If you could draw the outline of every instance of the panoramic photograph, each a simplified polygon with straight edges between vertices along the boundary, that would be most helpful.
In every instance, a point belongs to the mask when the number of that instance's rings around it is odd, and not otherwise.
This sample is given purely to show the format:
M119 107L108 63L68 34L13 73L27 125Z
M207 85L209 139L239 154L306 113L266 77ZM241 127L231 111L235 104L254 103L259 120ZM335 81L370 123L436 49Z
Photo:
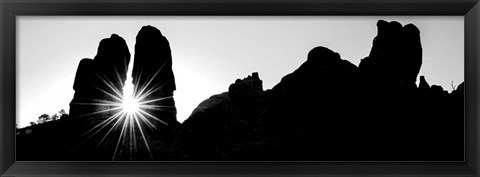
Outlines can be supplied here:
M268 161L273 162L308 161L464 161L464 87L464 42L464 16L199 16L138 16L132 17L86 16L18 16L17 20L16 55L16 161Z

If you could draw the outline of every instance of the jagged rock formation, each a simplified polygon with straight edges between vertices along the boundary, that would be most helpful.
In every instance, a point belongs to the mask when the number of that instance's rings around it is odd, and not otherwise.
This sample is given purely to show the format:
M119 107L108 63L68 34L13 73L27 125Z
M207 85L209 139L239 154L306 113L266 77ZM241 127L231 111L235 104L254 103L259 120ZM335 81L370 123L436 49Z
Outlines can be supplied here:
M19 136L19 152L24 153L18 158L22 159L33 160L112 160L112 156L116 160L153 160L157 159L168 160L174 157L169 146L174 140L176 129L179 124L176 120L176 110L172 92L176 89L172 66L171 50L167 39L153 26L144 26L138 33L135 48L134 65L132 75L135 88L134 93L137 99L150 107L144 109L145 114L138 119L149 119L142 123L151 123L154 128L145 125L140 131L135 122L129 122L128 118L122 119L120 107L123 97L123 89L130 60L130 54L124 39L114 33L108 38L102 40L99 45L97 54L94 59L84 59L80 61L74 83L75 95L70 104L70 119L56 122L50 122L32 127L25 136ZM46 155L33 154L32 145L39 145ZM123 131L129 126L134 126L137 128ZM161 121L156 121L154 117Z
M155 122L155 129L143 129L148 142L134 147L144 150L132 152L131 140L142 141L139 133L123 140L118 151L131 151L118 156L117 160L219 160L316 161L320 160L331 161L404 161L463 161L464 82L449 93L439 86L429 84L424 76L420 77L419 86L414 85L422 62L422 48L418 29L412 24L403 26L397 22L378 21L378 31L369 56L363 59L358 67L343 58L337 53L325 47L316 47L309 52L306 60L298 69L282 78L281 82L269 90L264 90L258 72L231 84L228 91L211 97L201 103L182 125L177 122L173 93L176 88L172 68L172 58L168 41L157 28L144 26L138 34L135 49L135 60L132 74L137 96L161 109L147 110L152 115L167 123ZM70 112L72 119L45 123L27 128L17 135L17 160L111 160L121 133L118 129L112 132L111 138L106 138L103 144L96 144L104 136L98 136L88 139L83 134L111 113L105 112L89 119L81 116L95 111L108 109L108 107L85 106L79 104L97 99L110 100L112 96L104 93L112 88L122 90L130 55L124 41L117 34L101 41L96 59L83 59L79 65L74 85L75 93ZM153 154L145 151L147 143ZM98 133L105 135L109 129L105 129Z
M113 142L102 143L103 136L98 135L106 135L111 125L101 131L99 131L94 135L88 132L120 111L111 104L114 103L122 103L118 100L123 98L123 89L126 80L128 67L131 56L127 45L124 39L116 34L112 34L111 37L101 40L99 44L97 53L93 60L88 59L84 59L80 62L74 84L75 94L70 106L70 116L75 119L76 123L70 125L79 127L72 138L77 141L68 151L67 156L73 159L80 160L87 160L92 157L103 160L110 160L115 147ZM120 133L114 131L113 135L119 136Z
M176 119L176 112L175 103L173 97L173 93L176 88L174 75L172 69L172 59L170 46L168 41L157 28L150 26L143 26L136 37L134 64L132 74L135 91L138 96L142 97L144 101L149 101L149 104L154 105L158 105L158 109L149 110L149 113L162 120L164 123L157 121L152 122L158 127L160 132L155 133L165 141L171 141L174 133L179 123Z
M256 128L261 121L260 120L265 108L265 97L262 84L257 72L243 79L238 79L229 87L229 91L221 94L215 95L204 101L194 110L192 114L182 125L182 129L177 140L176 150L183 154L181 158L185 160L195 159L210 160L227 160L233 158L230 156L238 152L242 152L245 148L249 148L249 143L261 137L257 133L261 131Z
M255 72L249 76L243 79L244 80L238 79L234 82L236 83L230 85L228 94L234 103L247 104L242 102L246 102L250 101L261 94L262 94L263 90L263 86L262 83L263 83L260 79L258 75L259 74Z
M202 111L196 110L185 122L177 144L185 159L194 160L325 160L393 160L397 161L408 160L463 160L463 82L453 93L448 93L439 86L430 86L422 76L418 89L415 83L422 61L422 51L418 28L411 24L403 26L397 22L378 21L377 25L378 29L370 55L361 61L359 68L345 60L341 59L340 55L324 47L316 47L310 51L305 62L298 69L284 77L276 86L241 104L235 105L231 96L237 92L231 91L212 97L200 105ZM253 87L244 87L248 90L241 93L254 93ZM247 94L238 98L250 98ZM216 104L206 104L212 101Z
M112 107L109 106L99 105L99 103L104 103L110 101L117 101L112 95L120 98L123 94L123 86L125 82L128 65L130 61L130 54L127 46L125 40L116 34L112 34L110 38L106 38L101 41L98 48L97 54L93 60L89 59L84 59L80 61L77 71L73 87L75 91L75 95L70 104L70 116L72 117L90 119L90 124L96 124L103 119L112 115L112 111L92 116L92 113L109 109ZM113 94L109 95L104 92ZM98 101L103 99L103 102Z
M29 134L17 137L17 158L20 160L93 160L107 160L111 159L111 154L113 141L110 141L102 146L97 146L101 136L90 139L84 134L89 130L116 112L108 109L113 106L106 106L101 103L106 103L114 101L118 102L112 95L116 97L121 97L123 93L123 86L125 82L128 65L130 61L130 54L128 48L124 39L116 34L112 34L110 38L106 38L100 41L97 53L93 60L87 58L80 61L76 74L73 88L75 92L74 96L70 104L70 115L66 118L60 120L45 123L26 128Z
M70 115L73 117L77 117L91 113L96 111L96 106L89 104L93 98L95 98L96 93L101 92L94 87L94 85L89 81L98 80L94 70L94 63L92 59L85 58L80 61L77 71L73 87L74 91L75 89L75 94L73 99L70 103Z
M424 76L420 76L420 80L418 89L420 89L418 90L424 93L427 93L430 89L431 88L429 84L427 82Z
M420 32L418 28L412 24L410 24L403 26L399 23L395 21L387 22L383 20L378 20L377 27L378 31L373 43L371 51L368 57L364 58L360 63L359 67L363 74L373 83L377 83L381 84L388 83L401 84L410 86L414 86L418 74L422 63L422 50L420 38Z

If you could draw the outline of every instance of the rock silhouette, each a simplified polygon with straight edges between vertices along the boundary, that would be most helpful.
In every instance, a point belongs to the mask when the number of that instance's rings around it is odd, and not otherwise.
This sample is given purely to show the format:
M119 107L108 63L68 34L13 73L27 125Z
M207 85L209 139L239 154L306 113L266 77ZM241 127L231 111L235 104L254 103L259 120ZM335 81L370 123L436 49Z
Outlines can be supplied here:
M118 109L122 99L131 95L123 95L123 88L125 84L130 56L128 48L123 38L115 34L108 38L101 40L97 54L94 59L84 59L80 61L74 83L75 96L72 100L69 119L56 122L50 122L35 126L35 133L30 133L25 141L20 141L26 149L20 150L23 154L20 158L34 158L38 160L112 160L112 155L114 160L152 160L157 158L166 159L173 155L164 153L174 137L175 129L179 124L176 120L176 110L173 98L173 92L176 88L173 74L171 53L168 41L155 27L145 26L138 32L135 50L134 65L132 75L135 88L135 96L140 100L159 107L148 111L149 116L156 117L159 121L150 121L155 128L143 127L141 132L137 129L128 132L132 135L126 137L121 125L129 120L118 121L122 112ZM44 155L31 154L35 151L26 147L31 145L40 146L43 151L48 153ZM62 134L51 134L55 132L62 132ZM131 149L135 146L135 152Z
M75 95L70 104L70 117L82 117L89 120L91 124L96 124L103 119L112 115L112 112L106 112L98 116L91 116L92 113L104 110L111 109L111 107L100 105L94 100L116 101L114 97L105 93L106 92L116 94L113 90L117 90L118 94L123 95L123 86L125 82L128 65L130 61L130 54L127 46L125 40L116 34L112 34L110 38L106 38L101 41L98 48L97 54L93 60L89 59L84 59L80 61L77 71L74 84ZM114 95L118 97L119 95Z
M116 148L113 142L100 143L103 137L99 136L91 136L85 133L114 115L118 112L113 105L106 103L118 102L118 98L123 98L123 89L127 76L128 65L131 57L128 47L124 39L116 34L112 34L111 37L101 40L99 44L97 53L93 60L82 60L77 71L74 86L81 88L88 88L88 91L82 95L81 89L75 92L75 96L70 104L70 110L73 111L70 116L74 119L78 119L76 125L80 128L82 133L77 135L78 141L76 145L72 147L68 153L69 158L81 160L88 160L88 157L94 156L98 159L111 159L111 153ZM86 70L81 69L83 63L87 63ZM107 133L105 130L98 133ZM76 101L83 98L82 102ZM82 77L86 75L87 78Z
M199 104L186 121L181 124L176 121L176 111L173 93L176 88L169 42L156 27L144 26L138 33L135 46L134 65L132 75L137 95L144 95L143 99L150 100L163 109L155 109L150 113L165 122L156 121L154 129L144 129L153 154L149 155L146 151L127 153L115 160L174 160L287 161L462 161L464 148L463 126L464 106L464 83L459 84L450 94L441 87L427 82L428 77L420 76L419 86L415 85L422 62L422 47L418 28L411 24L403 26L399 23L380 20L377 24L378 31L369 55L362 60L358 67L343 58L337 53L323 46L313 48L306 56L305 62L297 69L284 77L272 89L264 90L258 72L230 84L228 91L214 95ZM83 144L85 138L82 134L94 125L84 123L89 119L72 116L77 118L63 119L17 130L17 160L110 160L117 141L109 138L101 147L91 143L100 141L101 136ZM126 45L118 45L119 37L114 35L109 39L102 40L95 60L83 59L79 65L74 85L75 95L72 101L70 115L80 115L108 108L92 106L82 106L75 104L94 99L109 99L108 95L94 88L109 89L99 85L103 79L96 79L99 74L112 81L112 87L122 89L127 69L118 61L124 61L128 65L129 54ZM119 147L125 152L132 148L126 143ZM138 135L125 141L143 138ZM137 149L146 149L145 145L140 144ZM46 153L33 154L39 150ZM119 137L118 130L113 137ZM121 77L114 77L117 72Z
M95 74L94 67L94 63L92 59L85 58L80 61L77 71L73 87L74 91L75 89L75 94L73 99L70 104L70 114L73 118L81 115L85 115L96 111L96 107L86 103L91 103L91 100L96 97L97 93L99 92L90 81L97 80L97 76Z
M211 97L199 105L202 111L197 110L184 122L178 145L186 160L275 160L316 161L320 160L335 161L374 161L393 160L398 161L463 160L463 83L450 94L437 85L430 86L422 75L418 89L415 83L422 61L422 49L418 30L413 24L403 26L397 22L378 21L377 25L378 29L370 55L361 61L359 68L344 59L338 54L325 47L316 47L309 52L306 61L294 72L283 77L281 81L270 90L265 91L249 101L256 104L234 104L230 95L232 91ZM204 104L212 101L216 104Z
M136 94L140 96L144 96L144 100L150 101L150 104L158 105L160 106L156 109L149 110L151 114L163 121L164 122L156 121L152 122L155 126L159 128L155 134L161 138L164 142L171 143L178 125L180 124L176 119L176 110L173 93L176 88L174 75L172 69L172 59L170 46L168 41L157 28L150 26L143 26L136 37L134 64L132 74Z
M426 93L430 90L431 87L430 86L427 82L424 76L421 76L420 78L419 87L418 87L421 92Z
M80 61L76 74L73 87L75 91L74 97L70 103L70 115L66 118L26 128L25 132L31 132L26 136L18 136L17 149L18 159L32 160L107 160L111 158L112 142L105 144L97 150L97 145L100 140L97 136L87 143L85 143L88 136L83 134L115 113L114 109L110 111L111 107L101 103L115 101L114 96L119 97L123 94L123 89L130 60L130 54L128 48L124 39L116 34L112 34L111 36L100 41L96 56L92 59L85 58ZM111 95L105 93L111 93Z
M377 26L378 31L373 43L370 55L362 60L359 66L363 74L366 74L368 79L372 79L373 83L387 82L412 86L415 82L422 63L422 49L420 39L420 32L417 27L412 24L410 24L403 26L396 21L388 22L379 19Z
M238 79L230 85L229 91L221 94L215 95L204 101L194 110L192 114L183 124L177 142L177 144L173 146L184 155L180 157L185 160L199 159L206 160L225 160L232 159L231 155L237 152L243 152L250 141L254 140L259 135L255 135L260 131L255 129L258 125L259 121L264 110L264 93L262 83L257 73L251 73L253 74L243 79Z

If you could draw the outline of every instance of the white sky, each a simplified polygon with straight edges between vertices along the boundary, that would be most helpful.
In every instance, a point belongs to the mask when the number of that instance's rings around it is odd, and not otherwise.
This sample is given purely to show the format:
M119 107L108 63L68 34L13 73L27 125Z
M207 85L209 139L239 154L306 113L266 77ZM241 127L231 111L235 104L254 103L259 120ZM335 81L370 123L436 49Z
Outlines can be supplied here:
M403 24L413 23L420 29L423 51L423 64L419 75L425 75L428 83L440 85L451 92L451 81L455 86L464 81L464 21L462 16L449 17L435 16L382 17L378 16L352 17L314 16L278 17L254 16L239 17L225 16L218 17L206 16L111 17L103 16L99 17L47 16L42 17L18 16L17 22L17 123L19 127L28 126L30 121L36 121L41 114L46 113L51 115L62 109L69 111L69 103L74 96L73 83L79 61L84 58L93 58L96 54L99 41L115 33L125 39L132 55L129 70L127 84L131 86L131 70L133 62L135 38L142 26L149 25L157 27L168 39L172 48L173 68L177 90L174 94L178 113L177 118L180 122L184 121L198 104L212 95L227 91L230 84L238 78L243 78L254 72L258 72L265 89L269 89L279 82L283 76L292 72L304 62L309 51L316 46L325 46L338 53L345 59L358 66L360 60L367 56L371 48L373 39L376 35L376 23L378 19L395 20Z

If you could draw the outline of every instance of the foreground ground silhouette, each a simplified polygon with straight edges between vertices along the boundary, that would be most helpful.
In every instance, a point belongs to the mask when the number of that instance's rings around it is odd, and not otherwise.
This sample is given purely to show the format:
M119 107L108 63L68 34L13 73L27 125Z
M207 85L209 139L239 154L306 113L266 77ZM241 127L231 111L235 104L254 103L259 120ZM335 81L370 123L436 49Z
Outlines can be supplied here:
M75 96L71 102L70 118L19 129L17 137L17 160L160 160L227 160L270 161L274 160L317 161L462 161L464 152L464 120L464 83L460 84L455 90L449 93L439 86L427 84L428 77L420 76L419 86L415 85L422 62L422 50L419 30L412 24L403 26L399 23L380 20L377 24L378 32L369 55L357 67L326 47L316 47L309 52L306 60L298 69L282 78L281 82L269 90L263 90L262 82L258 73L236 81L230 85L228 92L215 95L202 102L182 125L176 121L175 105L172 97L175 87L170 49L167 39L155 28L150 26L143 27L137 36L134 63L134 84L153 92L147 96L154 100L162 98L154 104L164 107L150 112L153 116L161 118L165 123L151 121L155 128L144 127L145 139L137 129L119 143L117 138L122 136L121 131L114 131L105 139L111 124L87 141L85 133L115 114L115 110L103 112L94 116L84 116L90 112L108 109L96 106L80 106L74 103L96 99L113 99L96 88L103 88L92 74L96 65L115 70L102 70L106 79L112 81L111 86L121 91L130 58L127 47L117 34L101 41L97 55L94 60L85 59L80 62L74 86ZM105 64L88 64L111 60ZM118 65L120 60L127 65ZM137 140L134 145L132 139Z

